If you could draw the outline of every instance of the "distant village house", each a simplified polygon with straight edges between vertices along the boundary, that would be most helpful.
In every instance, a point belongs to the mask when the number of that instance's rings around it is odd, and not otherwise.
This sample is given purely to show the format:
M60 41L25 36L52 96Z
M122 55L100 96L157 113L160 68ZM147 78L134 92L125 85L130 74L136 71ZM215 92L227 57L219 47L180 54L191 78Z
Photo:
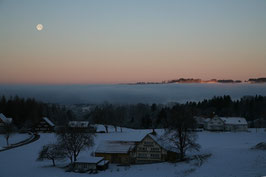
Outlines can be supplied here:
M78 131L89 132L96 132L96 129L90 125L89 121L69 121L68 123L68 127L72 129L74 129Z
M7 124L12 124L13 119L11 118L7 118L4 114L0 113L0 133L3 133L4 131L4 126Z
M45 117L43 117L40 122L33 127L33 131L36 132L54 132L55 126L55 125L49 118Z
M248 129L248 124L245 118L241 117L223 117L215 116L212 118L194 117L197 123L198 128L204 128L205 130L214 131L247 131Z

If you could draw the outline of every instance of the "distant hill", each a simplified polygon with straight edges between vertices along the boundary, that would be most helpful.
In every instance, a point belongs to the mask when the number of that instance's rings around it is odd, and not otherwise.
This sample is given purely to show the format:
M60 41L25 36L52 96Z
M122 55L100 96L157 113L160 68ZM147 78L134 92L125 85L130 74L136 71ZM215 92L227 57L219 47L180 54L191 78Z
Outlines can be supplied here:
M250 78L248 81L248 82L253 83L266 83L266 78Z

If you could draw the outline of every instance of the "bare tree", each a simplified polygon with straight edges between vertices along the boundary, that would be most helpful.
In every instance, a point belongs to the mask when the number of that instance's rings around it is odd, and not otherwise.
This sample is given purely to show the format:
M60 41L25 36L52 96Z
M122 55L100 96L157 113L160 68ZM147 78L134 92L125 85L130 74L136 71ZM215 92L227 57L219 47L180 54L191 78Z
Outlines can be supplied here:
M103 124L105 128L107 134L109 132L108 127L108 125L112 124L112 121L114 116L113 111L113 107L112 105L108 103L104 103L103 105L97 106L95 108L92 112L91 114L93 122L99 124Z
M94 134L91 133L81 132L74 129L70 129L66 128L65 129L58 133L57 139L62 148L61 150L64 152L65 156L69 158L71 162L76 161L78 156L80 152L94 145Z
M12 136L14 128L12 123L10 122L5 122L4 125L5 137L7 146L9 146L9 138Z
M55 165L55 160L64 159L65 157L65 155L63 151L62 152L62 147L60 145L56 144L47 144L49 145L44 145L39 153L37 160L40 161L42 161L48 159L46 160L51 160L53 164L54 167Z
M200 149L200 145L196 143L197 136L195 132L193 130L195 126L195 120L194 120L190 110L185 107L180 105L175 105L170 111L170 123L168 128L167 126L166 136L169 140L173 142L173 143L179 151L180 155L180 160L184 160L185 156L187 150L198 150Z

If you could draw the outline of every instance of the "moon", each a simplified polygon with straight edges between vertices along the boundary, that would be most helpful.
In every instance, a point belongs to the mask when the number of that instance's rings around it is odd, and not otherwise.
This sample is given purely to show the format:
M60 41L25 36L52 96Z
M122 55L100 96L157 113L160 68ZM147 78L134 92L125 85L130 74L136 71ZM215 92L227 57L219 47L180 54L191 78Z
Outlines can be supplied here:
M36 28L39 32L40 31L43 29L43 25L42 24L38 24L37 26L36 24Z

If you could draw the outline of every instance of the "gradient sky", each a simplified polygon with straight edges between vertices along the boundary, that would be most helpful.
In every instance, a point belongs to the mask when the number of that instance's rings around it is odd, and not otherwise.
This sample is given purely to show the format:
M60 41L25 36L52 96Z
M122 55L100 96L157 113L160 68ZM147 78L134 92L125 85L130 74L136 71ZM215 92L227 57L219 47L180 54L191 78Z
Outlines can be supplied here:
M266 0L260 0L160 0L74 0L0 0L0 83L8 84L12 83L35 84L76 84L99 83L114 83L144 81L160 81L183 77L189 77L207 79L238 79L245 80L251 77L266 77ZM44 25L43 31L37 31L35 27L39 23Z

